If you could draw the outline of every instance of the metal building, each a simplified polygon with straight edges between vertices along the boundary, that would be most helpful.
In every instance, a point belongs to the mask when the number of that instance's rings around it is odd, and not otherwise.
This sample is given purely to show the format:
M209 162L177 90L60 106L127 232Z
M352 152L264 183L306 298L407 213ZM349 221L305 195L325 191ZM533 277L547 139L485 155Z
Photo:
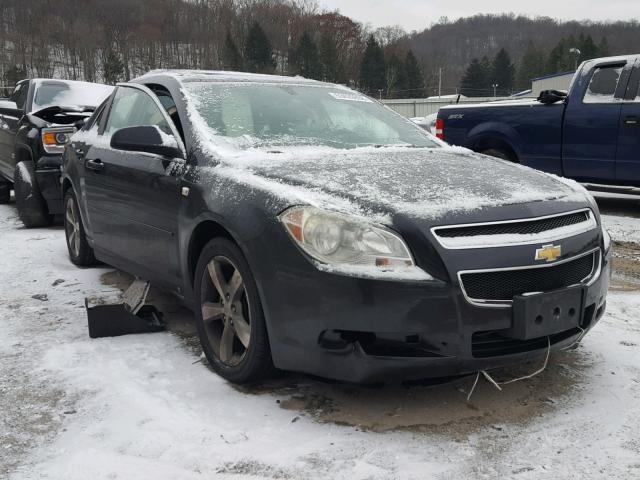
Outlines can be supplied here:
M556 90L568 90L575 71L571 71L569 72L565 72L543 76L532 79L532 96L537 97L541 91L553 89Z

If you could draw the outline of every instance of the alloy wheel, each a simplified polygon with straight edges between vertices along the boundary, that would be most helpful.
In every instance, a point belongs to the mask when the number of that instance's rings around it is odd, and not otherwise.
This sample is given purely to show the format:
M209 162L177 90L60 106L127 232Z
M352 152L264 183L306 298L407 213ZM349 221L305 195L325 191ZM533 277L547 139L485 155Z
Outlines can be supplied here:
M211 346L218 360L227 366L236 366L243 360L247 353L251 338L251 311L247 299L244 282L241 274L237 267L231 260L224 256L215 256L208 264L203 273L201 288L201 310L204 327Z
M65 227L68 245L74 257L78 257L80 254L80 221L76 205L73 197L68 197L65 212Z

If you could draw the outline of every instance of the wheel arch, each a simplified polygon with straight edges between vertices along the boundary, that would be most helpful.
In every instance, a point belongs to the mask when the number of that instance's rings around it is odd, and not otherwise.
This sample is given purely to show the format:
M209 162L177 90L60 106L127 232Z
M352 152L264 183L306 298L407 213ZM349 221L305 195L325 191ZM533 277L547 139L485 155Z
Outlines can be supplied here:
M494 149L502 151L508 156L510 160L519 163L519 157L517 153L510 143L501 138L497 137L486 136L479 139L474 143L473 151L482 152L490 149Z
M193 230L189 238L187 250L187 269L189 286L193 289L195 278L195 271L201 252L209 241L215 238L221 237L227 239L236 245L246 255L243 248L231 232L227 228L217 221L210 219L203 219Z

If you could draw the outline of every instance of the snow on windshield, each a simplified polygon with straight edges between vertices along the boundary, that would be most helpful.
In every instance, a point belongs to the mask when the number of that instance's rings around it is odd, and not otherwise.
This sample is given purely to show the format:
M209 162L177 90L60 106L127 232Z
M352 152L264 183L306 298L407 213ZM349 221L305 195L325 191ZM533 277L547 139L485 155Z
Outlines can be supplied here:
M225 82L190 81L184 83L187 98L203 121L210 135L215 136L218 143L241 149L260 148L267 149L290 146L330 146L336 148L347 149L370 145L386 146L391 145L405 145L423 147L436 147L436 143L405 119L360 93L343 88L326 85L297 84L293 78L291 83Z
M102 103L113 91L113 87L111 86L86 82L68 81L48 81L40 81L37 87L33 103L33 111L37 111L47 107L55 106L66 107L96 107Z
M361 146L354 144L349 148L330 142L315 144L303 141L265 147L254 134L243 130L247 124L233 124L239 129L237 137L225 137L216 128L215 119L206 120L205 115L215 111L206 106L219 102L219 96L211 101L208 97L215 94L204 89L204 84L185 82L183 91L196 142L212 161L211 166L200 168L204 174L213 174L232 182L227 185L215 185L216 189L226 188L229 195L235 194L233 183L240 183L269 193L292 204L307 204L351 214L391 226L394 212L422 218L435 219L451 212L465 212L504 205L558 199L565 201L586 201L583 192L569 184L556 181L552 176L519 165L489 157L481 156L461 147L451 147L422 133L420 128L401 118L425 140L424 148L415 148L415 142L397 142L384 146L380 144ZM317 92L331 98L333 90ZM367 102L346 102L350 103L367 106ZM339 94L351 91L335 89ZM239 119L244 113L240 111L235 114Z

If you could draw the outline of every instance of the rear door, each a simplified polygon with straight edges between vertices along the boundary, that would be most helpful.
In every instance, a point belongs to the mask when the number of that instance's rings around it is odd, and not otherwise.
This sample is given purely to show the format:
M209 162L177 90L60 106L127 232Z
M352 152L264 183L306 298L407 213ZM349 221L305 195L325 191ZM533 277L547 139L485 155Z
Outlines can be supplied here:
M631 66L624 61L606 64L600 64L587 70L586 75L578 78L570 96L565 113L563 132L563 171L564 175L578 180L597 183L610 183L616 180L616 151L622 102Z
M175 137L177 144L182 145L172 123L154 94L143 86L119 86L114 96L107 118L98 135L99 139L87 153L85 160L85 189L95 249L98 256L126 271L167 286L173 286L178 282L179 272L177 241L178 210L180 202L179 180L170 167L172 160L155 154L112 150L109 145L111 135L120 128L147 125L156 125L167 134Z
M623 185L631 185L640 186L640 60L636 60L635 66L629 81L623 103L621 109L616 160L616 183Z
M12 180L15 167L15 151L16 147L15 143L18 124L24 113L27 99L29 85L29 81L23 81L17 85L9 100L4 101L0 101L0 141L0 174Z

